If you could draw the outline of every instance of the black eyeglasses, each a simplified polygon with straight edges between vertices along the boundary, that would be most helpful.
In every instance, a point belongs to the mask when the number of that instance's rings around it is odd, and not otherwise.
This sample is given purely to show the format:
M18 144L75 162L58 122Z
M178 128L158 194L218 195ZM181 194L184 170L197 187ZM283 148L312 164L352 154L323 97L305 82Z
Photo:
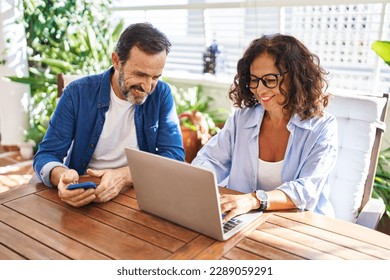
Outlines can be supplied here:
M259 81L261 81L264 86L271 89L275 88L278 84L278 78L288 72L289 71L285 71L285 72L277 74L268 74L264 75L261 77L257 77L253 75L250 75L250 79L248 83L249 88L252 89L257 89L259 84Z

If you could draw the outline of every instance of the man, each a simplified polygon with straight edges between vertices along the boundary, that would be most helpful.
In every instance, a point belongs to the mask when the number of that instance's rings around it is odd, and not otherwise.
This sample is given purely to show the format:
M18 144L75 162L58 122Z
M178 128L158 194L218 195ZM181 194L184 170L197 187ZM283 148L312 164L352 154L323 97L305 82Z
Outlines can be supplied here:
M125 147L130 147L178 160L185 160L179 123L172 95L169 86L160 79L171 44L165 35L148 23L139 23L127 27L121 35L112 58L113 66L103 74L87 76L71 83L66 87L51 120L46 134L34 159L33 167L38 177L46 186L58 188L58 194L63 201L75 207L83 206L93 201L104 202L116 197L122 188L131 184L132 180L124 151ZM79 176L85 174L100 178L100 183L96 189L85 189L68 190L66 186L79 180Z

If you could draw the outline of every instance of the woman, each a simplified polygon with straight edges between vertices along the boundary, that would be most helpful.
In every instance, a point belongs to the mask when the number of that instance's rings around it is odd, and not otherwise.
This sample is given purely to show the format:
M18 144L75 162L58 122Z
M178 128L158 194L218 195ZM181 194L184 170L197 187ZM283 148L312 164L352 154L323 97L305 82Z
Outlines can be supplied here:
M332 206L329 200L329 191L328 176L336 162L337 152L337 123L335 117L324 111L329 101L329 95L325 94L327 83L324 77L326 73L320 66L318 57L310 52L301 42L291 36L277 34L264 36L251 42L237 66L237 73L229 93L229 97L238 109L226 122L224 128L201 149L192 164L208 168L215 172L219 184L243 193L236 195L221 195L221 211L226 214L224 222L235 216L256 209L260 210L305 209L330 216L334 215Z

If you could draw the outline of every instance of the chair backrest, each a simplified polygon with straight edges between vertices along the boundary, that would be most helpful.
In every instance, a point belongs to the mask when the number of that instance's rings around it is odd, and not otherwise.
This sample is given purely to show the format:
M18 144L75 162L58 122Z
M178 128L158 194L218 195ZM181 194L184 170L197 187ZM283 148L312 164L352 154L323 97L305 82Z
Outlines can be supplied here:
M388 106L388 93L381 96L343 95L339 94L335 94L334 99L330 101L327 111L331 113L336 117L338 122L339 144L339 149L337 163L329 178L331 187L330 198L335 210L336 217L348 221L355 222L359 212L365 205L371 197L376 170L380 149L382 137L385 130L385 122Z
M57 97L61 97L62 94L64 89L70 82L79 78L83 77L83 75L66 75L61 73L57 75Z

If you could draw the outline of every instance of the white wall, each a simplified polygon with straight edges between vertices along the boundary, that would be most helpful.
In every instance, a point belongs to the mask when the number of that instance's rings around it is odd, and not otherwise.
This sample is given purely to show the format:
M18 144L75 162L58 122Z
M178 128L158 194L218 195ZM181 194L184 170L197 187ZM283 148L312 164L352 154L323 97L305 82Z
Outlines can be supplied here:
M4 76L17 76L22 77L28 75L28 70L25 33L24 28L21 22L22 16L22 0L0 0L0 61L5 60L5 64L0 64L0 123L1 145L17 145L23 141L23 133L27 125L27 103L29 99L30 91L29 86L23 84L11 82L5 79Z

